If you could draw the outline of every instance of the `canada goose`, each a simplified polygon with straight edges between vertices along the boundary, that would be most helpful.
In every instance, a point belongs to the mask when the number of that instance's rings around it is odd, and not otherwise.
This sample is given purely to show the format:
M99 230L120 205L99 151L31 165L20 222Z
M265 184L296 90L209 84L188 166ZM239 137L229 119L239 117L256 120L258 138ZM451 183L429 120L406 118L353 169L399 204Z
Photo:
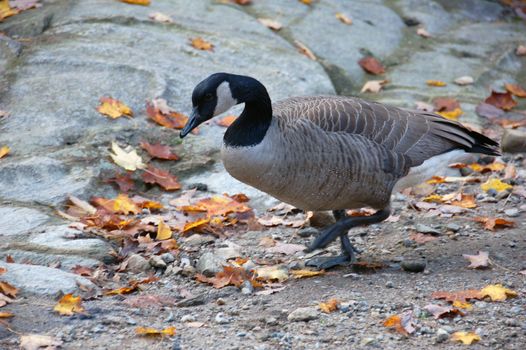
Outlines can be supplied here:
M342 255L334 257L320 257L307 262L312 266L328 268L353 260L355 250L346 234L351 227L384 221L390 214L390 197L392 192L421 183L467 153L480 153L499 156L498 143L455 122L432 113L407 110L353 97L329 96L295 97L272 104L266 89L260 82L251 77L217 72L199 83L192 93L193 112L180 134L181 139L200 124L226 111L236 104L245 103L244 111L225 132L221 155L226 170L235 178L298 208L315 211L332 210L337 222L323 230L307 250L322 248L340 236ZM345 209L370 207L378 210L375 214L365 217L346 217Z

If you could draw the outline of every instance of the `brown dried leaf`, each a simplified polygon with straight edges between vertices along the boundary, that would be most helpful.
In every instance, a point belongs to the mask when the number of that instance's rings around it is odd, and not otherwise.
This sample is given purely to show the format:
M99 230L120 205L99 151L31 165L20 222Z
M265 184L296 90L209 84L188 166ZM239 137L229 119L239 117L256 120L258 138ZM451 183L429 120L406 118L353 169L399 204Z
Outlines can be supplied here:
M343 23L348 25L352 25L353 21L343 13L336 13L335 17Z
M490 96L486 98L484 102L506 111L511 109L517 105L517 103L513 98L511 92L501 93L492 90L492 92Z
M200 282L212 284L214 288L222 288L226 286L231 285L238 287L242 285L244 281L249 281L255 286L261 286L258 282L254 280L254 276L241 267L223 266L223 271L219 272L213 277L209 278L203 275L199 274L196 275L196 280Z
M424 38L428 38L432 36L431 35L425 28L422 27L417 29L416 34Z
M526 45L519 45L516 50L515 52L517 56L525 56L526 54Z
M436 319L448 317L454 318L458 315L463 316L465 315L462 311L456 308L449 306L442 306L434 304L429 304L425 306L424 305L424 309L433 315Z
M131 177L129 173L119 173L121 174L117 174L112 178L110 178L104 181L108 183L112 182L116 184L121 192L127 192L134 189L135 187L135 183L133 179Z
M435 106L435 110L439 112L448 112L456 110L456 109L461 107L459 102L454 98L448 97L438 97L433 100L433 105Z
M526 91L524 88L517 84L512 84L506 83L505 85L505 89L510 93L518 97L524 98L525 96L526 98Z
M407 336L415 331L413 315L412 311L408 311L398 315L393 315L389 317L384 321L383 325L388 328L392 328L399 333L405 336Z
M500 228L508 227L512 227L514 226L514 222L502 218L482 217L478 217L474 218L474 222L475 221L483 224L485 229L492 231L495 231L495 229Z
M19 289L4 281L0 281L0 293L2 293L12 298L16 298L16 296L19 290L17 290Z
M452 303L458 301L465 303L469 300L473 299L477 299L479 300L483 298L483 296L479 290L475 290L466 290L455 292L451 292L443 291L433 292L431 296L434 299L444 299L447 301Z
M172 153L170 147L159 143L157 144L151 144L147 142L141 142L140 144L141 148L142 148L148 152L153 158L156 158L166 160L179 160L179 158L176 154Z
M359 60L358 63L366 72L372 74L377 75L385 73L385 69L381 63L375 58L371 56L366 56Z
M479 251L477 255L473 255L463 254L463 257L469 260L471 264L467 267L469 268L476 269L481 268L485 268L489 267L489 252Z
M156 99L146 103L146 113L148 117L158 124L167 128L176 129L182 129L186 124L189 118L185 115L172 110L171 108L166 105L166 101L162 99Z
M306 56L310 59L314 61L317 61L317 57L314 54L306 45L301 42L297 40L294 40L294 43L298 49L298 51L302 54Z
M149 165L148 167L142 175L143 180L145 183L156 184L160 186L164 189L168 191L172 191L181 189L181 185L176 177L167 171Z

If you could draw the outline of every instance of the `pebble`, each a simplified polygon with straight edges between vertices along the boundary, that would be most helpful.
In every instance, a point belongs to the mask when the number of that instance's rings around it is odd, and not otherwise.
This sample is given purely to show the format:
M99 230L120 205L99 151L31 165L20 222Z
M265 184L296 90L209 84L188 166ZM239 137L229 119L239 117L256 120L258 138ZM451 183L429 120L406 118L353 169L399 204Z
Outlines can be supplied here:
M306 227L301 229L297 232L298 236L305 238L312 236L316 236L319 234L319 230L313 227Z
M161 255L160 256L162 259L166 264L169 264L175 261L175 258L173 254L168 252Z
M447 229L454 232L458 232L462 227L460 225L453 223L448 223L446 226Z
M173 322L175 318L173 312L170 312L167 317L163 320L166 323Z
M128 258L127 265L127 270L131 272L138 273L146 271L152 268L149 262L145 258L138 254L133 254Z
M244 281L242 285L241 293L245 295L251 295L254 291L254 287L253 287L251 282L249 281Z
M230 319L223 314L225 313L220 312L215 316L214 321L219 324L226 324L230 323Z
M519 210L516 208L509 208L511 209L507 209L503 212L509 217L518 217L520 214Z
M415 227L416 231L420 233L436 235L440 235L442 233L439 231L429 226L422 224L416 224Z
M195 316L190 314L186 315L185 315L181 317L181 322L184 323L191 322L195 322L196 320Z
M319 317L319 313L317 309L313 307L301 307L303 308L298 308L290 313L287 318L288 320L293 322L304 321L308 321L316 319Z
M212 236L208 235L197 234L193 234L184 240L184 244L190 246L196 246L200 247L205 245L214 241L214 239Z
M385 285L386 288L394 288L394 284L393 281L387 281Z
M149 259L149 263L152 267L157 268L165 269L167 266L166 262L159 256L158 255L154 255Z
M436 333L436 335L435 339L436 343L441 343L447 341L449 338L449 332L443 328L439 328Z
M426 261L422 260L405 260L400 263L403 270L409 272L413 272L417 273L422 272L425 270L426 266Z
M508 129L504 129L504 132L502 136L501 143L501 148L503 152L512 153L519 153L526 152L526 132L521 130Z
M136 325L137 323L135 319L131 317L127 317L126 319L126 323L129 325Z
M272 326L272 325L276 325L278 324L278 320L276 318L272 317L268 317L264 319L265 323Z
M208 191L208 187L207 184L201 183L192 183L187 186L187 189L195 189L198 191L204 192Z
M217 273L223 270L223 264L224 260L218 257L210 252L206 252L200 257L196 265L196 268L198 272L208 277L213 277Z

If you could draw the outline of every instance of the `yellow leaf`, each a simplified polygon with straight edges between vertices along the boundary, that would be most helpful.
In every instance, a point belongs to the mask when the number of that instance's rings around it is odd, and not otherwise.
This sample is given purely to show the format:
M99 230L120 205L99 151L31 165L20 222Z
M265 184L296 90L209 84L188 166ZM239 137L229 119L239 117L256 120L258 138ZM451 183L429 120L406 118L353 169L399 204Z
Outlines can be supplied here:
M15 15L19 13L19 10L11 8L8 0L0 0L0 21L1 21L5 18Z
M440 195L434 194L432 194L428 196L424 198L423 197L423 201L427 202L442 203L444 200L442 196Z
M214 45L200 37L196 37L198 38L191 39L191 45L195 48L201 50L209 51L213 51L213 49Z
M61 315L72 315L75 313L80 313L84 312L84 308L82 307L81 302L82 301L80 296L73 296L73 294L65 294L60 300L54 307L54 311L58 312Z
M122 2L130 4L146 6L150 5L151 0L119 0Z
M328 302L320 303L319 306L320 310L325 313L331 313L337 310L338 310L339 306L341 302L338 299L332 298L327 301Z
M426 181L426 183L431 184L437 184L446 182L444 177L436 176L432 176L432 178L431 179Z
M116 212L120 212L124 214L130 214L128 213L136 214L140 213L140 210L136 203L131 200L126 194L119 194L113 203L113 211Z
M459 116L463 114L463 113L462 109L458 107L451 111L447 111L437 112L436 113L442 116L447 119L453 120L457 120Z
M126 116L130 117L134 115L130 108L120 101L109 97L100 97L100 104L97 108L98 112L107 116L113 119L118 118L122 116Z
M204 218L206 219L201 219L196 221L187 223L184 225L183 232L186 232L190 230L198 227L208 223L210 222L210 219L208 218Z
M160 330L154 329L156 328L146 327L137 327L135 331L137 332L135 333L139 335L150 336L158 336L158 335L162 336L166 335L170 336L174 336L176 333L176 327L171 326L173 327L168 327L164 329Z
M159 240L166 240L172 237L172 232L169 226L165 224L163 220L159 221L159 222L156 239Z
M313 1L314 0L299 0L300 2L306 5L311 5Z
M483 297L489 296L492 301L503 301L507 299L508 297L512 298L517 296L517 292L511 290L504 287L500 284L497 284L493 285L489 285L482 289L480 292Z
M271 281L275 280L280 281L284 281L288 279L288 274L286 270L277 264L276 266L265 266L255 269L255 271L258 280L262 280Z
M472 332L466 332L460 331L452 334L451 339L452 341L456 341L461 342L466 345L469 345L481 339L480 336Z
M341 22L345 24L350 25L353 23L351 19L344 14L342 13L336 13L336 18L341 21Z
M502 181L498 179L492 178L493 179L488 179L485 183L481 184L481 189L486 192L487 192L492 189L498 192L504 191L513 188L513 186L503 182Z
M318 271L306 270L291 270L290 272L293 276L293 277L297 279L302 278L314 277L315 276L324 275L326 271L322 270Z
M0 312L0 319L3 318L9 318L14 317L14 314L10 312Z
M10 150L11 149L7 146L4 146L0 147L0 158L2 158L9 154Z
M426 83L427 85L432 86L438 87L442 87L448 85L445 82L437 80L427 80Z
M459 300L455 300L452 305L454 307L468 310L472 310L473 307L471 303L467 302L464 302Z
M110 155L114 162L119 166L125 169L125 170L134 171L138 169L142 169L146 167L146 166L143 162L141 157L137 154L136 150L132 150L127 152L123 149L116 143L112 141L112 150L114 153Z

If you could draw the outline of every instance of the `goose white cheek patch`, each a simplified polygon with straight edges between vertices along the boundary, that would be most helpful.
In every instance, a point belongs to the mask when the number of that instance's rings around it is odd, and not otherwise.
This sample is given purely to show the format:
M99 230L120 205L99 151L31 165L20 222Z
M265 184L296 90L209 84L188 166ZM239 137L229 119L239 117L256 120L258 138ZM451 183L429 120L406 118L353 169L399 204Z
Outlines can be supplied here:
M232 107L237 104L237 100L232 97L231 89L230 88L229 83L225 81L218 86L216 90L217 102L216 106L214 110L214 117L226 111Z

